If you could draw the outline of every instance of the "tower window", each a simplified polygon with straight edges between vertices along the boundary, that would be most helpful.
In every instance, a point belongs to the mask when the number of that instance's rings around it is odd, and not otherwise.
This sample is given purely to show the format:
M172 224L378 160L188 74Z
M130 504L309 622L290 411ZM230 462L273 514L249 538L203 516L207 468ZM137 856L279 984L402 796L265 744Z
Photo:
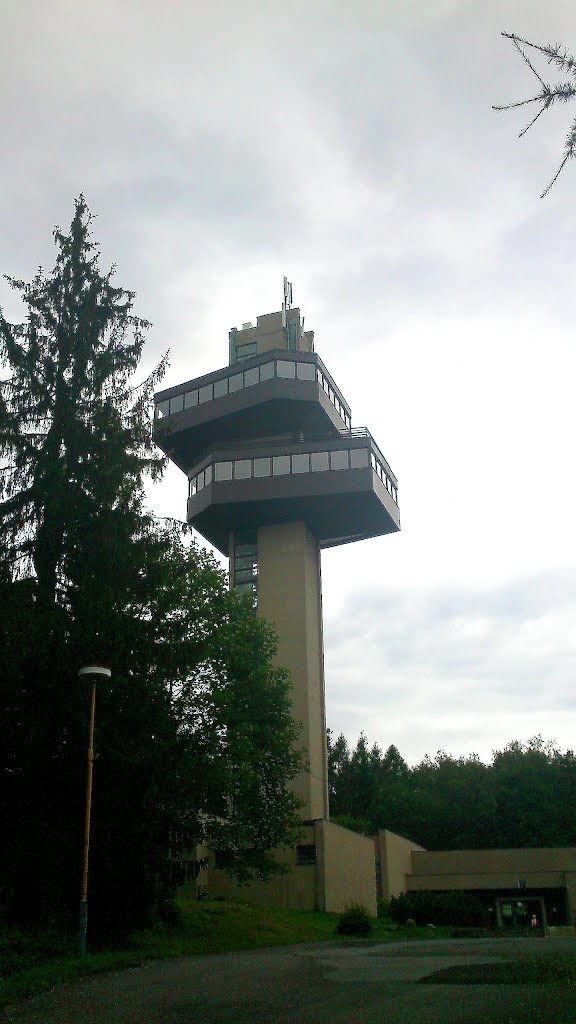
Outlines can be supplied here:
M294 454L292 457L292 473L298 473L309 472L310 466L310 457L308 453L304 453L302 454Z
M241 460L235 460L234 465L234 475L235 479L246 479L251 477L252 461L249 459L243 459Z
M224 462L216 463L215 468L215 480L217 481L232 480L232 462L228 461Z
M234 536L234 550L233 557L234 583L235 589L240 592L251 596L254 610L257 611L258 599L258 559L257 536L256 530L237 531Z
M254 477L263 477L270 476L270 458L254 458Z
M348 452L346 449L345 451L335 451L331 452L331 470L336 470L349 469Z
M365 468L369 466L369 454L367 448L362 448L360 449L352 449L350 452L350 464L351 468Z
M297 363L297 375L298 379L305 380L314 381L316 377L316 369L314 363Z
M295 363L291 361L278 360L277 365L277 373L279 377L288 378L295 378L296 375L295 370L296 370Z
M241 361L257 354L257 344L255 340L241 345L237 345L236 350L236 357L237 361Z
M259 367L255 367L250 369L249 369L244 372L244 386L246 387L259 383Z
M277 456L273 457L273 475L285 475L290 473L290 456L286 455L287 456Z
M312 453L310 457L311 461L311 469L313 472L318 471L327 471L329 468L329 456L328 452L318 452L316 453Z

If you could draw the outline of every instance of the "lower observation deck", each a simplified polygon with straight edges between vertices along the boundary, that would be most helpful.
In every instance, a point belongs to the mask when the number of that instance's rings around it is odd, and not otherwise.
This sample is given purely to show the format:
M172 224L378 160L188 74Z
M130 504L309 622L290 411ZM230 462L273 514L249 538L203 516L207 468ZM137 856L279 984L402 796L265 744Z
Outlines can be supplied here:
M214 447L196 466L190 478L187 511L188 522L224 554L228 554L229 534L233 530L304 520L323 548L398 531L400 526L396 479L367 429L343 431L339 437L330 436Z

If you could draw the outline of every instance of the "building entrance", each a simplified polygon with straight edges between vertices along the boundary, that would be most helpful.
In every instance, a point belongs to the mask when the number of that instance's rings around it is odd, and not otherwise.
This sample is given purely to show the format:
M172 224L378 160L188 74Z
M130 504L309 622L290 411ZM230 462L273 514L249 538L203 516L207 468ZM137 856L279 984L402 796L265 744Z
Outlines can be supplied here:
M521 898L511 897L496 898L496 913L498 927L504 930L527 933L543 934L546 923L545 904L543 898L530 896Z

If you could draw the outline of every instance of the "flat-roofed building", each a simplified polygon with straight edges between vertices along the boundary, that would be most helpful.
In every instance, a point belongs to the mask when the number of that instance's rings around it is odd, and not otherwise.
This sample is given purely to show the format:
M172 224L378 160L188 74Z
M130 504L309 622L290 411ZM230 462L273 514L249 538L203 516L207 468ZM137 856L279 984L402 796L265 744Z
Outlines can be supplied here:
M506 929L529 925L535 915L540 926L576 925L576 848L522 848L512 849L427 851L417 844L388 831L381 831L374 839L378 890L379 896L389 898L405 892L427 892L466 891L478 895L486 911L486 924Z

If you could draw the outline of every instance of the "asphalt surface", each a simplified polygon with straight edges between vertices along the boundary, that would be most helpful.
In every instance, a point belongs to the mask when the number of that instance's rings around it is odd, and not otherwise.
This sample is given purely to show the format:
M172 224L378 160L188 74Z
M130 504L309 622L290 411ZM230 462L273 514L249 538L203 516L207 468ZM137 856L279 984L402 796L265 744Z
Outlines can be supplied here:
M141 967L97 976L49 991L3 1011L0 1019L7 1024L329 1024L498 1024L563 1024L576 1019L576 991L566 988L504 985L435 985L418 982L438 969L461 963L488 963L527 955L541 956L557 950L576 953L572 941L543 939L483 939L338 946L320 943L228 954L149 962Z

